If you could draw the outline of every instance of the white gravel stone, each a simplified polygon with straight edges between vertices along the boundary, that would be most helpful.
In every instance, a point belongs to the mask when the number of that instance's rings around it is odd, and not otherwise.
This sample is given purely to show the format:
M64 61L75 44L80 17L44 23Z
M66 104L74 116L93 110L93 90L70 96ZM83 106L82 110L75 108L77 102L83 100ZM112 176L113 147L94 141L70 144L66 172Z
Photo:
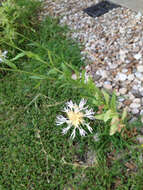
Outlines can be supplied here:
M133 103L140 103L141 102L140 98L135 98L133 101Z
M141 105L137 103L132 103L131 105L130 103L130 108L134 108L132 109L136 108L139 108Z
M118 98L119 103L120 102L122 102L126 99L122 97Z
M143 72L143 65L138 65L137 68L138 73L139 72Z
M132 110L133 115L134 114L138 114L139 113L139 109L135 108L133 109Z
M104 84L107 85L111 85L111 82L109 81L105 81Z
M140 115L143 115L143 110L141 110L140 113Z
M127 75L122 73L118 73L117 78L117 79L121 81L125 81L127 79Z
M102 76L102 78L107 78L108 76L108 75L107 71L103 70L101 70L101 69L97 71L96 74Z
M122 73L127 73L128 71L128 69L124 68L123 70L122 68Z
M137 79L141 79L139 80L143 81L143 74L140 72L136 72L135 75L137 78Z
M125 61L127 51L125 50L120 50L119 54L120 56L121 61L125 62L123 61Z
M128 80L131 81L135 80L134 79L134 74L129 74L128 76Z
M104 86L103 87L108 90L112 90L112 85L108 84L104 84Z
M141 59L142 55L141 53L137 53L139 54L135 54L134 57L137 61L138 60Z
M118 91L121 92L119 93L123 95L127 93L127 89L126 88L122 88Z
M115 69L119 66L117 64L108 64L110 69Z

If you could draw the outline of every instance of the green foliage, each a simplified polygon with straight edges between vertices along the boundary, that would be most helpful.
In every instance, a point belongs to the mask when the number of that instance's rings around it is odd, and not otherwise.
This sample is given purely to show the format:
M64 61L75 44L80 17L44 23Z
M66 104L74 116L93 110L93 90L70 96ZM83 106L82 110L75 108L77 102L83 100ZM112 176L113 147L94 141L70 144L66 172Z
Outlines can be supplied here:
M16 40L18 38L17 33L19 32L23 34L28 35L29 31L30 33L33 27L33 30L37 23L37 11L41 4L38 0L7 0L3 2L2 1L2 5L0 8L0 36L3 40L10 41ZM24 42L23 39L18 39L19 44Z

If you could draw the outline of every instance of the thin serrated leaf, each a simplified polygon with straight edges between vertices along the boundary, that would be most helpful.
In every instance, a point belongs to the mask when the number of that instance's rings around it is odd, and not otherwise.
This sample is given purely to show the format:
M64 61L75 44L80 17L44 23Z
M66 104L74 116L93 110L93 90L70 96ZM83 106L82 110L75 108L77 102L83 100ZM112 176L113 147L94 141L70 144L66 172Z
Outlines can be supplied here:
M104 90L102 90L102 92L104 96L105 101L107 108L109 105L110 97L108 93Z
M113 92L110 104L110 107L113 112L116 112L116 96L115 92Z
M118 125L114 124L112 126L111 124L110 131L110 136L114 135L117 131L118 129Z
M111 119L112 119L112 112L113 111L109 110L104 114L104 122L106 122Z
M37 79L42 80L46 78L47 77L41 76L30 76L30 78L35 79Z
M127 108L124 108L121 119L121 121L124 121L127 116Z

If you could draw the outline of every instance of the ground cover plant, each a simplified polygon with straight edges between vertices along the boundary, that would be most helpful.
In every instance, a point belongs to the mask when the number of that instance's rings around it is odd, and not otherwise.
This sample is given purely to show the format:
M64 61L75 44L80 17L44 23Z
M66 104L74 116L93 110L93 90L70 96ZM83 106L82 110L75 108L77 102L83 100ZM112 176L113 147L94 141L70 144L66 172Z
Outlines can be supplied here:
M1 47L1 52L7 51L6 55L1 53L0 82L0 129L1 133L0 144L0 153L1 157L0 168L0 187L2 190L9 189L23 190L32 189L46 190L61 189L90 189L100 190L114 189L123 190L130 189L141 190L143 187L142 177L143 173L142 162L142 146L137 144L135 137L142 125L140 120L128 125L127 121L126 110L121 113L117 109L116 94L111 95L104 91L100 91L94 84L90 78L86 76L84 69L85 64L82 60L80 54L80 47L77 43L66 36L68 28L58 26L58 21L48 17L42 22L30 22L37 18L37 8L41 5L36 1L23 1L8 1L3 3L2 10L8 8L7 12L4 11L3 16L7 18L7 14L11 9L11 2L16 4L17 9L13 12L18 15L19 8L24 6L28 12L26 12L24 21L22 16L12 22L12 27L9 32L5 32L5 24L11 23L10 18L6 21L4 25L1 22L1 31L0 35L4 37L0 39ZM58 115L66 116L65 112L61 112L70 100L74 103L69 105L67 112L68 118L74 118L73 125L77 125L83 124L83 116L81 111L84 110L89 119L93 119L91 116L95 115L95 120L90 121L89 133L84 126L76 131L76 135L71 135L73 130L69 130L64 136L62 132L66 125L56 125L63 124L61 120L56 121ZM16 37L13 37L6 35L14 31ZM77 114L75 114L77 108L82 108ZM29 19L30 11L32 11L33 16ZM23 23L22 30L19 23ZM76 80L71 77L76 75ZM87 101L85 106L83 99ZM88 108L83 108L88 104ZM85 111L88 109L90 112Z

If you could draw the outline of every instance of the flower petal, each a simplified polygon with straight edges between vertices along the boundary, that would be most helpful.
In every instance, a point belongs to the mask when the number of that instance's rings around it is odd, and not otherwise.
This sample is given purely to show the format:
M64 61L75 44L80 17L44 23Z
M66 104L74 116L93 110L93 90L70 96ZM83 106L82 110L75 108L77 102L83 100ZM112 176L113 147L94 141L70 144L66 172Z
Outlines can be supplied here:
M82 110L83 109L85 104L86 104L87 100L86 100L83 98L82 98L79 104L79 108Z
M70 137L70 138L74 139L75 137L76 128L74 128L74 129Z
M57 125L63 125L61 124L67 123L67 119L61 115L59 115L58 117L57 115L56 122Z
M62 133L63 135L66 134L71 127L71 125L65 128L63 128Z
M85 124L87 128L90 132L91 134L93 130L89 125L90 124Z
M91 110L85 110L84 118L85 117L86 117L92 120L96 119L95 118L94 116L95 112L94 113L93 109L89 109Z
M64 107L65 108L61 111L66 113L69 112L69 109L70 108Z
M75 108L74 107L74 105L71 99L70 101L66 103L67 107L69 107L71 109Z
M86 135L86 131L83 129L79 127L80 128L78 128L81 136L85 136Z

